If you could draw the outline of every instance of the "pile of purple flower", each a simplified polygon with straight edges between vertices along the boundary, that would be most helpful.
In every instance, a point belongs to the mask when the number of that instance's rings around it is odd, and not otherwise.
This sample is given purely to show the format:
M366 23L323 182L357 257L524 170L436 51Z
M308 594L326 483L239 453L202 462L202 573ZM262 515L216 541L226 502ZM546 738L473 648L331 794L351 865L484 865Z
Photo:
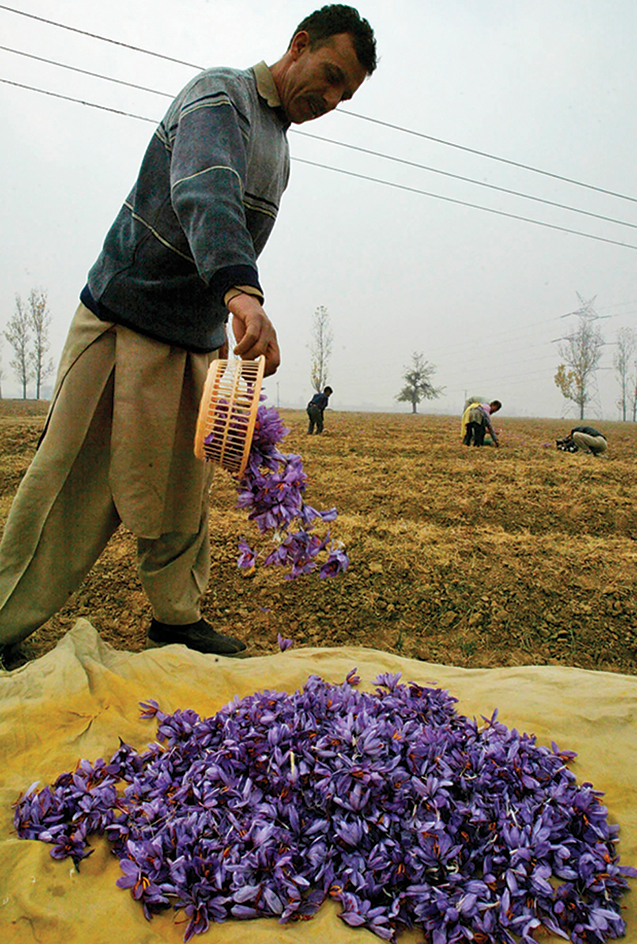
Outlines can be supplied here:
M165 715L152 700L142 706L145 716L158 718L158 741L141 754L123 742L110 761L85 762L38 792L33 784L17 804L15 822L19 837L52 842L54 858L72 857L76 864L89 853L87 836L106 833L124 873L117 883L142 903L147 918L166 908L184 909L188 921L184 940L230 918L278 917L281 922L312 916L328 896L342 903L341 919L352 927L363 926L390 942L405 928L421 928L431 944L531 942L541 927L579 944L605 941L625 933L619 902L635 869L618 865L617 832L591 783L578 784L566 765L574 754L537 745L534 737L507 729L494 714L478 723L458 714L447 691L399 682L399 675L379 675L375 693L359 692L354 669L342 685L330 685L315 675L295 694L267 691L232 701L215 715L205 720L189 709Z
M322 552L328 555L318 570L321 578L336 576L347 569L349 562L342 545L333 541L329 531L323 539L313 531L316 522L332 522L337 516L336 507L322 513L307 505L303 499L307 478L299 455L282 453L276 448L288 433L275 409L260 404L248 463L244 475L237 485L239 507L248 509L248 518L253 521L262 534L271 533L275 548L265 557L264 564L291 565L287 580L313 571ZM245 539L241 539L238 565L242 568L253 569L257 560L257 552L250 547Z

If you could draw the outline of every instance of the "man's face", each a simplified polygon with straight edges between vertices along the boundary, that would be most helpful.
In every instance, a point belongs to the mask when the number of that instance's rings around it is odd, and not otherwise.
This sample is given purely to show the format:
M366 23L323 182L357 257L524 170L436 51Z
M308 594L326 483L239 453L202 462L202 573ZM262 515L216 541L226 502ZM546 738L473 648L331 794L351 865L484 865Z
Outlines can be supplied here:
M336 34L312 51L307 33L301 32L294 37L289 52L290 64L277 85L282 104L289 120L294 123L301 123L318 117L334 109L340 102L349 100L365 79L367 73L357 58L350 34Z

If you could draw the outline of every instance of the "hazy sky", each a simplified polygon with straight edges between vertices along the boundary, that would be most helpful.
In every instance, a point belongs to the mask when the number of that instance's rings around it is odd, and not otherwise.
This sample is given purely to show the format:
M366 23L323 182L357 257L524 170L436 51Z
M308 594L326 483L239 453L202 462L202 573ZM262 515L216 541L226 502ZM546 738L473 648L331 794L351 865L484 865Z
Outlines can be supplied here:
M296 128L340 143L326 143L291 132L292 174L274 233L259 263L267 310L279 333L284 364L266 386L271 402L302 407L310 397L310 350L312 314L322 304L330 313L334 342L330 375L335 409L395 409L403 369L415 350L437 365L436 381L446 394L425 409L458 413L466 393L502 399L505 414L562 416L569 408L552 381L559 359L556 340L575 329L580 299L593 300L606 341L598 379L600 412L591 409L590 417L616 419L618 388L611 365L618 328L637 327L637 111L635 107L636 4L621 0L366 0L357 7L375 28L381 64L344 110ZM0 328L13 313L16 292L25 297L33 286L47 291L53 320L51 353L57 361L78 296L108 228L133 183L154 124L2 83L0 87L1 178ZM226 65L245 68L264 58L270 65L281 56L297 23L316 6L300 0L131 0L14 0L16 9L116 41L108 43L0 9L1 46L173 95L203 66ZM0 49L0 78L159 121L170 100ZM3 341L4 396L19 394L8 363L13 351ZM460 201L589 235L577 235L449 201ZM122 42L193 64L181 65L127 49ZM537 198L531 200L447 176L456 175ZM537 199L565 205L598 217L541 203ZM543 175L511 165L507 160L544 171Z

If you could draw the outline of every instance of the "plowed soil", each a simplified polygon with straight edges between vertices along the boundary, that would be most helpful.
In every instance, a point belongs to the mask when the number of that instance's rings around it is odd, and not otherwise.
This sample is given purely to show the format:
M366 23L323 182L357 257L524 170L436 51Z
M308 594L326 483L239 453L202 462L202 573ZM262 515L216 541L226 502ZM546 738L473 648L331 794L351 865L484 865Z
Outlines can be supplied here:
M260 543L244 512L237 509L233 480L221 469L215 473L211 502L212 576L202 612L218 629L244 638L253 654L275 651L279 632L301 646L364 645L428 661L471 667L529 664L559 664L637 674L637 548L636 425L595 422L608 436L610 447L606 457L557 452L554 440L566 433L575 421L512 419L497 415L502 447L468 448L460 443L458 418L443 416L327 412L325 434L308 438L304 413L281 410L290 433L283 451L301 453L309 479L306 502L320 509L336 505L340 517L331 525L333 537L345 542L352 563L348 573L327 581L312 575L289 581L281 568L258 567L250 578L236 568L238 538ZM112 647L134 651L144 648L151 612L136 575L134 536L122 527L84 582L61 611L27 640L28 653L33 658L51 649L79 617L86 617ZM4 523L14 494L36 448L47 404L0 400L0 528Z

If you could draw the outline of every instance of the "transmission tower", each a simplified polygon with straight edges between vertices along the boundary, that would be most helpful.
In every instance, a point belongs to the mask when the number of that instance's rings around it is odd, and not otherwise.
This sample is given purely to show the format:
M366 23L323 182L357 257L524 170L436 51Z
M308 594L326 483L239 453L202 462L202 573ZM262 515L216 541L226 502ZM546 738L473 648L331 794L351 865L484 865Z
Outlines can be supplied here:
M597 368L590 376L589 386L590 394L586 408L598 418L603 418L603 414L597 374ZM580 302L580 308L568 314L575 315L582 320L591 324L595 321L599 320L601 316L596 313L594 306L597 295L588 300L584 299L577 291L577 296Z

